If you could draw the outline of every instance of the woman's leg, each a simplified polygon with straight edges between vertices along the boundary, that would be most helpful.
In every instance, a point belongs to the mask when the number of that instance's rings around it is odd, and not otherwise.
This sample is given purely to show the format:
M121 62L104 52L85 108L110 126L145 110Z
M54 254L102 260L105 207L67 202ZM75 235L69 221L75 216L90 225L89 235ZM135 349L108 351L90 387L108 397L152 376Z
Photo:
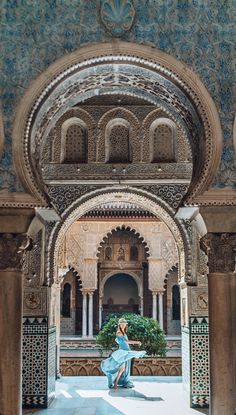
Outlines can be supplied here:
M124 371L125 367L124 369L124 366L121 366L115 379L114 384L114 389L117 389L118 382L121 376Z
M134 385L130 378L131 364L131 360L130 360L128 361L127 361L125 365L125 369L123 375L123 384L124 382L123 386L126 388L130 388L134 387Z

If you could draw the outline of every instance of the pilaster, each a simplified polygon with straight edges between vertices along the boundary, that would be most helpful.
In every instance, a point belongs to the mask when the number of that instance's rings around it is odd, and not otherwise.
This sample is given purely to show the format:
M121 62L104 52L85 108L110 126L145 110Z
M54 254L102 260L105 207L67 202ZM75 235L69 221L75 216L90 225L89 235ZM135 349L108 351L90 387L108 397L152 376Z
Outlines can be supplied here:
M0 314L0 351L1 355L0 364L0 414L9 415L19 415L22 413L21 384L21 376L22 366L21 362L22 344L22 276L23 254L25 248L30 245L30 242L24 234L10 233L0 233L0 303L2 306L2 311Z
M236 272L235 268L236 248L236 233L208 233L202 240L202 246L208 256L209 273L208 278L209 318L210 370L210 388L211 392L210 403L210 415L230 415L235 413L235 398L236 394L235 383L235 374L236 370L235 363L235 334L236 292Z

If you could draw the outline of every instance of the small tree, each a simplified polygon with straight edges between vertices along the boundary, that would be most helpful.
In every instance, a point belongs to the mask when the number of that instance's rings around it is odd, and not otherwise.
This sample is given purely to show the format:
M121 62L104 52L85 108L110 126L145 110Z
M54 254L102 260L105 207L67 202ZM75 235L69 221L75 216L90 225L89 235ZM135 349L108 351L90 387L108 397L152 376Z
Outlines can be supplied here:
M141 349L137 346L132 346L132 349L139 350L146 350L147 355L159 355L163 356L166 352L166 346L167 344L165 339L164 334L159 325L157 321L151 318L141 316L137 314L126 313L121 316L126 319L128 324L128 337L133 340L139 340L142 344ZM117 329L119 319L121 315L118 316L113 314L105 322L96 339L96 341L101 351L105 349L106 350L110 350L118 347L115 341L115 336Z

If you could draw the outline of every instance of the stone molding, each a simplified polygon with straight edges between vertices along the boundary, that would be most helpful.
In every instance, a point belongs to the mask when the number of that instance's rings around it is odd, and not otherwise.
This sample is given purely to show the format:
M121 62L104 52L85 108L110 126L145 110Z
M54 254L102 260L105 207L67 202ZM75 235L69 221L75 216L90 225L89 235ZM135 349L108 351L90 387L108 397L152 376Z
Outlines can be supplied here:
M46 203L43 202L38 200L37 198L32 195L28 193L20 192L1 192L0 195L0 207L7 208L33 208L37 207L46 206Z
M229 206L236 205L236 189L228 188L221 189L217 188L212 188L195 197L195 203L199 206ZM189 205L193 205L194 204L188 203Z
M114 42L84 47L75 52L60 59L52 65L32 84L22 100L18 109L13 130L13 150L16 169L24 185L29 191L33 195L40 201L44 201L45 197L38 187L38 183L35 180L28 158L28 154L25 153L27 137L30 133L33 117L33 112L37 111L42 101L55 85L58 81L63 82L63 77L68 76L76 65L79 68L84 68L86 64L91 65L97 64L101 61L107 62L108 59L132 63L137 67L148 65L152 71L156 71L161 73L165 76L172 78L175 83L190 96L203 120L205 131L207 147L205 153L206 162L200 176L192 188L187 199L187 203L194 203L194 196L202 194L212 181L217 169L220 157L222 142L222 133L218 114L214 103L203 84L195 73L190 69L174 58L161 51L145 46L119 41Z
M201 245L204 252L208 255L208 259L209 273L236 273L236 233L209 233L201 239Z

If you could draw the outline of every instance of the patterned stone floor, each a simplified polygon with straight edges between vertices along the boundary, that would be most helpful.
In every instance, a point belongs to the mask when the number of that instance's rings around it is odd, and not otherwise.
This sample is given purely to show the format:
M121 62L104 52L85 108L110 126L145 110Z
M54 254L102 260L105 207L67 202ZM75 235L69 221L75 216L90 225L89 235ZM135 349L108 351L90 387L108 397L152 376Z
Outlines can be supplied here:
M41 415L142 415L146 414L151 415L198 415L202 412L208 414L207 410L202 411L189 408L183 397L181 377L131 377L136 387L130 390L122 389L116 391L107 389L107 382L105 377L64 377L57 382L56 393L56 398L49 409L41 410L27 410L23 411L24 415L30 415L34 414Z

